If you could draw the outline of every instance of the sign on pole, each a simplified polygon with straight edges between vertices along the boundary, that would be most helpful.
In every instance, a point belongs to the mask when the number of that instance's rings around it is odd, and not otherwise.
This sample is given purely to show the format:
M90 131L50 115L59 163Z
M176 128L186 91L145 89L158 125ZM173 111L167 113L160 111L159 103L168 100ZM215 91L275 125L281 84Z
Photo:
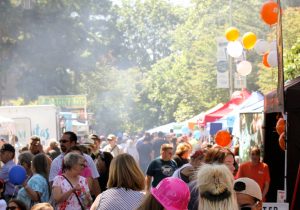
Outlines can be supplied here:
M228 42L227 41L224 37L218 37L217 40L217 88L229 88L229 82L228 67L227 56L226 47Z

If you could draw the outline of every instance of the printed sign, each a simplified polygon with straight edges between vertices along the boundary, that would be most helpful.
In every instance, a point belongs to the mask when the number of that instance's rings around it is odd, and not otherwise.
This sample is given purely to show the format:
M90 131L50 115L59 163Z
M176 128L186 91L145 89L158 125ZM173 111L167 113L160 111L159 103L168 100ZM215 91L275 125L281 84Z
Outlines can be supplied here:
M287 203L263 203L263 205L262 210L289 210L289 204Z
M58 95L54 96L39 96L38 99L38 104L41 105L54 105L58 107L72 109L85 108L87 104L87 99L85 95Z

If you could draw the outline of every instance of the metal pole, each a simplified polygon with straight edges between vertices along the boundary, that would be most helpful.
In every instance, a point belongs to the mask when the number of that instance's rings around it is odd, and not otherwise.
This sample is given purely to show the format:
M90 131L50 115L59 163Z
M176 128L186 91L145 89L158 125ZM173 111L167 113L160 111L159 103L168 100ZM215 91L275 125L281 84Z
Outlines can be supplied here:
M233 58L231 56L227 56L229 57L229 69L228 73L229 79L229 95L230 99L233 93L234 87L233 80L234 74L232 66L233 68ZM231 27L232 25L232 0L229 0L229 21Z

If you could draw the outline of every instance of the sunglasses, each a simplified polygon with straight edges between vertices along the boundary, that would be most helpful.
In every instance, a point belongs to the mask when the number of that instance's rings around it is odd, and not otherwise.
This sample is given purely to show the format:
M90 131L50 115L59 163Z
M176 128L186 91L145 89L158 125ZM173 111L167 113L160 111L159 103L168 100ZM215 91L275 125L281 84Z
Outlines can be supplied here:
M58 141L61 143L66 143L70 142L70 140L66 140L62 139Z

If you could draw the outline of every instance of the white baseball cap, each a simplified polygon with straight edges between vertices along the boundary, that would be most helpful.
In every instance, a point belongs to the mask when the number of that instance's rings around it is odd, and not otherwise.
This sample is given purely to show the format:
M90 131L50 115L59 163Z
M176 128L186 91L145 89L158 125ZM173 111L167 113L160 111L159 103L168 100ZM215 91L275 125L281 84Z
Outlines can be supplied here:
M248 195L253 197L261 201L262 199L262 194L261 190L259 186L255 180L249 178L243 177L244 178L240 178L234 181L234 189L236 193L240 193Z

